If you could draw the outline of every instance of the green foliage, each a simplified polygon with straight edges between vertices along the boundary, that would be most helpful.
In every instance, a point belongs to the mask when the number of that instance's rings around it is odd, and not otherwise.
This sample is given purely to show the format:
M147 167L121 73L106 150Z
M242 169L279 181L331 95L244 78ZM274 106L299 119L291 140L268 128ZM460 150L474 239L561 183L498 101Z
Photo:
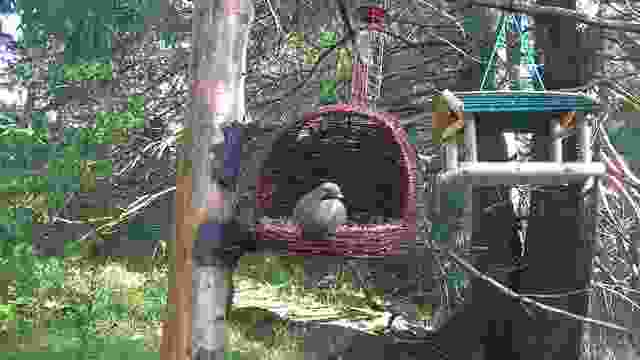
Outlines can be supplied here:
M286 287L289 283L289 274L285 271L273 271L271 274L270 284L274 287L279 288Z
M177 38L177 34L174 32L161 32L160 35L160 46L165 49L174 48L176 47Z
M54 63L50 63L48 66L47 76L48 92L50 96L57 97L61 96L64 88L64 74L63 67L59 64Z
M432 226L431 235L435 242L444 242L448 241L450 235L449 232L449 228L448 224L444 223L434 223Z
M240 360L241 358L241 353L237 351L226 351L224 355L224 360Z
M167 303L168 297L167 289L162 287L144 287L144 294L143 317L145 321L157 321L161 320L160 316L162 312L163 306Z
M47 42L47 32L45 29L45 25L37 22L29 21L23 14L22 21L18 24L17 29L21 31L21 35L16 42L18 47L23 49L32 48L46 48Z
M16 317L16 309L15 304L0 304L0 321L7 321L5 320L15 321Z
M65 34L65 63L75 64L79 63L83 60L89 62L109 57L112 52L112 38L113 36L108 23L105 23L105 19L94 14L72 24L72 31Z
M106 63L94 62L92 63L85 63L74 65L65 64L63 68L64 76L64 80L70 81L93 80L112 80L112 67L111 63Z

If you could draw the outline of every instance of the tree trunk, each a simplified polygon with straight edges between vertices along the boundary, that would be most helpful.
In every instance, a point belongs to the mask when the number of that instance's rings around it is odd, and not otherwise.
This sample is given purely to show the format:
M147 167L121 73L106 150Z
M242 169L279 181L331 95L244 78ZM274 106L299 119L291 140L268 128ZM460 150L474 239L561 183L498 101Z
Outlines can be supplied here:
M237 175L227 170L240 165L228 161L227 154L231 146L242 146L242 142L227 145L221 127L245 121L244 76L248 38L248 24L255 18L252 1L209 1L194 2L191 76L192 110L187 124L176 183L175 243L173 247L172 278L170 285L169 303L175 307L175 316L170 316L163 335L162 353L165 359L224 359L227 315L232 297L231 275L239 254L225 254L223 250L239 237L240 232L228 231L238 229L233 220L234 186ZM192 225L199 226L194 244ZM219 90L224 93L219 97Z
M597 197L590 195L583 199L580 193L583 184L571 184L567 187L551 187L532 192L532 206L527 239L525 262L528 266L521 276L521 292L526 293L562 293L588 287L590 282L593 232L596 216ZM580 86L586 82L584 64L588 58L590 50L577 54L577 50L583 51L582 42L576 30L576 23L568 18L536 16L537 42L549 59L545 65L545 85L547 89L568 88ZM583 326L581 322L559 318L547 313L535 312L533 317L520 317L514 330L514 340L518 348L520 359L578 359L580 355ZM544 298L539 301L583 316L587 314L588 293L580 293L576 295L554 298ZM576 137L565 140L563 161L576 161ZM575 9L575 0L545 0L541 5ZM535 145L536 162L550 159L547 146ZM549 135L550 124L541 124L537 135ZM575 44L568 47L564 44Z
M513 306L507 298L482 280L471 279L472 299L461 311L455 314L439 333L444 349L452 359L466 359L483 347L486 359L512 358L509 319ZM514 212L510 200L509 188L501 187L476 187L473 191L472 203L473 209L473 228L470 245L474 248L489 247L486 251L474 251L474 266L504 283L508 283L506 274L493 271L496 267L507 267L510 259L509 240L513 235ZM478 161L507 161L506 144L500 128L490 127L491 113L479 113L477 119ZM483 46L489 50L486 61L495 42L498 15L496 11L482 8L471 8L465 16L480 22L475 26L481 29L490 29L476 39L480 52ZM480 66L474 63L458 82L455 90L478 90L484 74ZM458 346L461 338L466 340L465 346ZM475 32L470 35L475 38L481 33ZM491 89L491 85L485 84L485 89ZM492 211L487 211L493 204Z

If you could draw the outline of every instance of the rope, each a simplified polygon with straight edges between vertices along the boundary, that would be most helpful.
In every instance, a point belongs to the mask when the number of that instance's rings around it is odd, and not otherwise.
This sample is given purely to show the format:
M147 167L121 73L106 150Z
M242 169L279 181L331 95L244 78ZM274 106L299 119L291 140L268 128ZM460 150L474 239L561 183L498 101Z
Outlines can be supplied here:
M495 43L486 68L483 77L482 82L481 80L480 90L484 89L485 82L489 72L493 63L493 60L497 51L498 47L498 41L500 37L504 32L504 28L505 24L504 15L500 17L499 23L499 27L500 29L497 36L496 43Z
M519 55L524 55L525 60L520 62L520 66L526 66L528 75L527 80L532 77L537 80L541 90L545 90L541 75L539 70L539 66L535 63L535 50L529 46L528 29L526 25L526 15L501 15L499 22L499 29L496 36L496 40L494 45L481 82L480 91L484 90L488 75L494 64L495 56L499 47L504 49L507 29L507 25L511 24L511 31L520 34L520 48L515 51L519 51ZM521 87L517 84L516 89Z

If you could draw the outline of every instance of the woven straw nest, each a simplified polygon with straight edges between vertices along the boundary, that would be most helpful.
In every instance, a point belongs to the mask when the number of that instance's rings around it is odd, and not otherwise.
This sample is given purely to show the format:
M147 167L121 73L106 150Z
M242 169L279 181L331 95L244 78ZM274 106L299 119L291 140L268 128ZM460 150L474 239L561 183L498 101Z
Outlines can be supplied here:
M363 257L392 255L397 253L403 241L416 241L416 167L415 152L408 143L405 132L400 126L396 118L384 113L375 113L348 105L323 106L318 112L306 114L303 121L296 121L286 126L275 139L260 168L256 188L256 215L261 221L256 227L257 241L277 241L292 255L317 255ZM289 220L298 199L324 181L336 182L341 186L350 222L338 228L336 241L308 241L301 238L299 227Z

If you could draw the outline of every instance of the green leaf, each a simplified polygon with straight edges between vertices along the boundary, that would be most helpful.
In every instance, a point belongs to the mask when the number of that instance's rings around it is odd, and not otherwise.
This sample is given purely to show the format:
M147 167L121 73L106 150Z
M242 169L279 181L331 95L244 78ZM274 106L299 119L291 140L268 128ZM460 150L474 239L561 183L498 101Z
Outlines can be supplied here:
M449 228L448 224L444 223L434 223L432 226L431 234L433 239L438 242L444 242L448 241L449 237Z
M17 64L16 65L16 74L19 80L23 81L27 81L31 79L33 74L33 71L30 63L19 63Z
M289 48L302 48L304 45L304 33L300 32L292 32L287 34L287 44Z
M285 286L289 283L289 275L287 272L283 271L273 271L272 274L271 278L270 285L277 288L281 288Z
M224 358L224 360L240 360L241 358L241 353L237 351L225 351Z
M416 127L413 126L408 129L407 134L408 142L412 145L416 145L417 143L417 131Z
M336 45L336 33L334 32L327 32L323 31L320 35L320 47L322 48L326 48L335 47Z
M112 164L110 160L106 160L102 159L104 160L97 160L95 163L95 172L97 177L104 177L111 176L112 172Z
M463 20L463 28L465 32L470 33L475 33L480 31L480 20L476 18L478 17L476 16L466 16Z
M451 208L456 209L464 209L465 203L465 194L462 192L459 191L455 192L448 192L447 194L448 204Z
M320 80L320 100L322 104L332 104L337 102L336 86L337 82L333 79L328 80Z
M622 111L625 112L640 112L640 103L636 99L632 99L628 97L625 97L623 101L623 106Z
M462 272L451 272L447 274L447 276L448 286L455 289L461 289L465 287L465 274Z

